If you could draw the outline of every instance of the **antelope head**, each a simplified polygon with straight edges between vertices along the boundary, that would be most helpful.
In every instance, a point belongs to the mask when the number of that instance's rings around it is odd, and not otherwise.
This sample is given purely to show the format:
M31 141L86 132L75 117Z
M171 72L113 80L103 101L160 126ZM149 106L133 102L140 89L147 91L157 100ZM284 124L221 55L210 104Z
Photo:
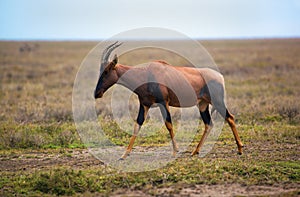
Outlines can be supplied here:
M116 54L111 62L110 60L109 62L109 57L111 53L115 48L119 47L122 43L118 43L118 41L116 41L116 42L108 46L104 51L102 55L100 67L100 75L98 80L97 85L94 92L94 99L101 98L106 90L107 90L118 81L118 77L115 67L118 61L118 58Z

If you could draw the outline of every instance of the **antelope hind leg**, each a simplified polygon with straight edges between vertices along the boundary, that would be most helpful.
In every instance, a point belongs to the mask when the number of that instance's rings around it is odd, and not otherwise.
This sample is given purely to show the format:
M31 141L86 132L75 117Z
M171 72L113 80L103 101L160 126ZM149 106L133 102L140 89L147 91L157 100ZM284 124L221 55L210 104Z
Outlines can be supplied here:
M244 147L243 143L242 143L237 131L234 119L234 117L227 109L226 112L226 120L231 128L232 131L238 148L238 154L242 155L242 148Z

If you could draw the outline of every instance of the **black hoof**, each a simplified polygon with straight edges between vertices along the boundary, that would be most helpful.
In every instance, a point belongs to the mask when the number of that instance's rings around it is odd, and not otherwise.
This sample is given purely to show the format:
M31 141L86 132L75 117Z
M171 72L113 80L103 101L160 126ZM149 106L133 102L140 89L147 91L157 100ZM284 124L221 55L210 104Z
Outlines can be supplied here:
M119 158L118 161L123 161L125 159L123 158Z
M191 157L199 155L199 152L195 152L197 153L191 153L190 156Z

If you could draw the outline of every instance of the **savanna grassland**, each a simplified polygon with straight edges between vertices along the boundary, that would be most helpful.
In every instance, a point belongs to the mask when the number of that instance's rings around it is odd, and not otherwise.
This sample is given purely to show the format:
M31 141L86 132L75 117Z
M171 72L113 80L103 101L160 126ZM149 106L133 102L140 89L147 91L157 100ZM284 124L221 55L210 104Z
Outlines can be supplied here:
M85 145L81 142L72 117L72 90L77 71L86 54L98 43L89 42L0 42L0 196L44 196L67 195L97 196L101 195L170 196L191 196L195 195L210 196L267 196L296 196L300 194L300 59L300 39L261 39L259 40L234 40L200 41L214 59L225 79L228 107L235 116L240 136L245 146L243 155L237 155L236 145L230 127L225 125L221 134L213 149L204 157L190 157L189 153L183 154L173 162L162 168L146 172L123 172L106 165L89 154ZM115 144L126 146L131 135L121 131L117 124L106 113L106 108L97 100L96 107L100 120L105 122L105 130ZM170 54L163 55L158 52L148 50L147 52L137 51L122 55L119 59L120 63L133 65L142 63L144 59L163 59L177 65L183 65L187 63ZM169 142L168 132L163 129L148 137L138 137L135 147L153 147ZM196 138L190 146L190 152L201 136L204 125L201 122ZM137 105L133 112L137 111Z

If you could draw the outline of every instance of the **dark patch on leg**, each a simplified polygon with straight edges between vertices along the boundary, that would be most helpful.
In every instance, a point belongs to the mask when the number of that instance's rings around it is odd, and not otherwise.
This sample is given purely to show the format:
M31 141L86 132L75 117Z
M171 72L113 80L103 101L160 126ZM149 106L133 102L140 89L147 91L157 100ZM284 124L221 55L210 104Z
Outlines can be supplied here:
M157 81L155 77L152 73L149 73L148 76L147 91L152 94L155 98L155 102L159 103L164 101L163 93L162 93L161 89L160 85L161 86Z
M205 85L200 91L200 97L203 98L209 98L210 100L210 95L208 86L206 83Z
M171 115L170 115L169 111L167 111L167 115L165 120L170 123L172 123L171 119Z
M170 112L167 110L165 103L159 103L159 107L163 118L165 122L166 121L170 123L172 123L171 118Z
M228 119L229 118L234 119L234 116L229 112L227 108L226 109L226 114L225 118Z
M205 124L210 125L211 125L211 116L210 115L208 105L206 109L204 112L201 112L200 110L200 114L202 119Z
M145 119L144 115L145 117L145 113L144 106L142 105L140 105L139 111L137 119L137 123L141 126L143 123Z

